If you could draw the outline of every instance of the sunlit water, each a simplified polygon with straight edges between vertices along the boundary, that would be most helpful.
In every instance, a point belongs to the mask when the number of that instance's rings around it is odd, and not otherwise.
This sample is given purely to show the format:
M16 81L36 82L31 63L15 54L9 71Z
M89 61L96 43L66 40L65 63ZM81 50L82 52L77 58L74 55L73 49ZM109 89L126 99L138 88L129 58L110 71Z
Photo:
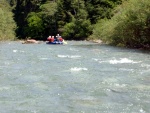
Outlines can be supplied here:
M100 45L94 43L86 42L80 42L71 41L66 45L48 45L44 43L38 44L22 44L19 42L1 42L0 45L0 113L150 113L150 52L146 51L113 47L112 46Z

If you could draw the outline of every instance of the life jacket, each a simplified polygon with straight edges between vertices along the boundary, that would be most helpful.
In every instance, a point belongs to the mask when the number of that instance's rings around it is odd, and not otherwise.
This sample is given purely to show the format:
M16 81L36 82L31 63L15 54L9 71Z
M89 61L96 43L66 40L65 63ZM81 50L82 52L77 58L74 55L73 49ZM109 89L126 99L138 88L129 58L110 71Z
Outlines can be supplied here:
M54 38L53 37L49 37L46 39L50 42L54 42Z
M52 37L50 42L54 42L54 38Z
M61 36L58 40L62 42L63 40L63 38Z
M51 41L51 37L48 37L47 40L50 41Z

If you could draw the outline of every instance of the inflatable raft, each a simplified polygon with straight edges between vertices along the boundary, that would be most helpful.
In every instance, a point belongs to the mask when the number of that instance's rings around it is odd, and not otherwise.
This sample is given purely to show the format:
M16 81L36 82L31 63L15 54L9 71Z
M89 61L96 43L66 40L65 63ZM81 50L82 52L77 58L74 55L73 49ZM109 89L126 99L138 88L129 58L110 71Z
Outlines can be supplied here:
M63 44L63 42L61 41L55 41L51 42L47 42L46 44Z

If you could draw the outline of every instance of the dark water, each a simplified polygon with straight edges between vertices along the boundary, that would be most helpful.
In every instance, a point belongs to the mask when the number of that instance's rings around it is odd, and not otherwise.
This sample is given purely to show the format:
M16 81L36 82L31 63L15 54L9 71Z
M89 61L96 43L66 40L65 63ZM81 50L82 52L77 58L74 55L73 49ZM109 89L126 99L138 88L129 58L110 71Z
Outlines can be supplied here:
M99 45L94 43L86 42L76 42L72 41L65 45L46 45L45 43L37 44L22 44L19 42L1 42L0 45L0 113L150 113L150 52L131 49L126 49L103 45Z

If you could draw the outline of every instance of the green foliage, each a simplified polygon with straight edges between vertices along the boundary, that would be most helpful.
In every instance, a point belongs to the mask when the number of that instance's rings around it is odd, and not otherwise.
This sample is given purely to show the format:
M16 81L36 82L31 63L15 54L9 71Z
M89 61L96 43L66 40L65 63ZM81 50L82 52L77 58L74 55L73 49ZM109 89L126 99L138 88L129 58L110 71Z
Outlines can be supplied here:
M63 37L69 38L69 36L72 40L75 33L74 28L75 30L75 23L73 22L69 22L71 23L66 24L64 28L65 30L65 32L63 32Z
M41 5L40 8L41 11L39 12L42 13L43 15L50 16L54 16L57 11L57 8L56 10L57 6L56 2L48 2L46 3Z
M37 12L39 9L40 4L44 1L46 0L10 0L10 3L13 8L13 12L15 15L15 20L17 25L17 29L16 31L17 37L20 39L28 37L26 36L26 32L23 30L26 28L27 24L27 19L26 19L29 13L33 12Z
M59 23L62 24L62 25L58 25L62 27L61 32L62 32L62 36L66 38L66 39L83 40L85 39L90 35L92 30L91 23L88 18L87 19L88 14L85 7L85 3L84 0L71 0L73 1L69 0L63 1L59 0L60 4L58 6L60 12L62 12L60 16L58 13L58 17L62 17L63 18L58 18ZM61 21L64 20L66 21L64 23ZM64 7L61 6L62 3ZM63 24L65 25L63 27Z
M86 39L90 34L92 30L91 24L89 20L83 20L85 21L80 20L77 20L73 21L65 25L63 34L61 35L67 39L82 40Z
M20 38L30 37L34 38L43 39L43 40L49 35L55 35L58 33L63 34L68 39L73 39L73 38L77 40L86 38L92 33L91 30L91 23L96 23L98 19L105 18L110 18L112 14L111 15L111 10L118 4L119 4L121 0L10 0L10 4L13 6L15 15L15 20L17 24L18 27L17 32L17 36ZM70 27L70 25L74 25L71 28ZM71 31L66 30L70 28ZM73 32L72 34L72 30L74 30Z
M1 16L0 23L0 40L14 40L15 38L15 33L16 25L13 19L13 12L12 14L11 9L9 5L6 0L1 0L0 3L0 18Z
M85 0L86 10L87 10L89 15L88 17L90 20L92 24L98 23L96 22L100 19L109 18L109 20L112 16L112 13L111 13L115 6L116 7L119 3L120 5L122 0Z
M41 38L42 33L44 29L43 26L43 22L41 18L40 19L39 15L33 12L32 12L28 15L27 20L28 25L25 29L25 32L28 38L29 37L34 37L36 39L37 38Z
M42 3L44 4L40 4L39 10L35 13L33 12L28 14L27 20L28 26L25 28L27 33L25 34L29 34L27 35L36 39L45 40L47 36L51 34L52 35L56 34L57 33L56 16L57 6L56 2L50 1L46 2Z
M43 36L46 37L49 35L56 35L57 33L57 14L56 16L57 10L57 3L52 1L48 1L50 2L47 2L41 5L40 8L39 14L40 14L43 21L43 26L44 28L43 32Z
M148 0L144 0L139 1L133 0L128 0L130 1L125 1L122 5L117 8L116 8L114 17L110 20L105 20L101 21L96 25L94 30L93 32L93 36L101 39L106 42L111 43L117 45L125 45L131 47L142 47L146 46L150 44L150 5L150 1Z

